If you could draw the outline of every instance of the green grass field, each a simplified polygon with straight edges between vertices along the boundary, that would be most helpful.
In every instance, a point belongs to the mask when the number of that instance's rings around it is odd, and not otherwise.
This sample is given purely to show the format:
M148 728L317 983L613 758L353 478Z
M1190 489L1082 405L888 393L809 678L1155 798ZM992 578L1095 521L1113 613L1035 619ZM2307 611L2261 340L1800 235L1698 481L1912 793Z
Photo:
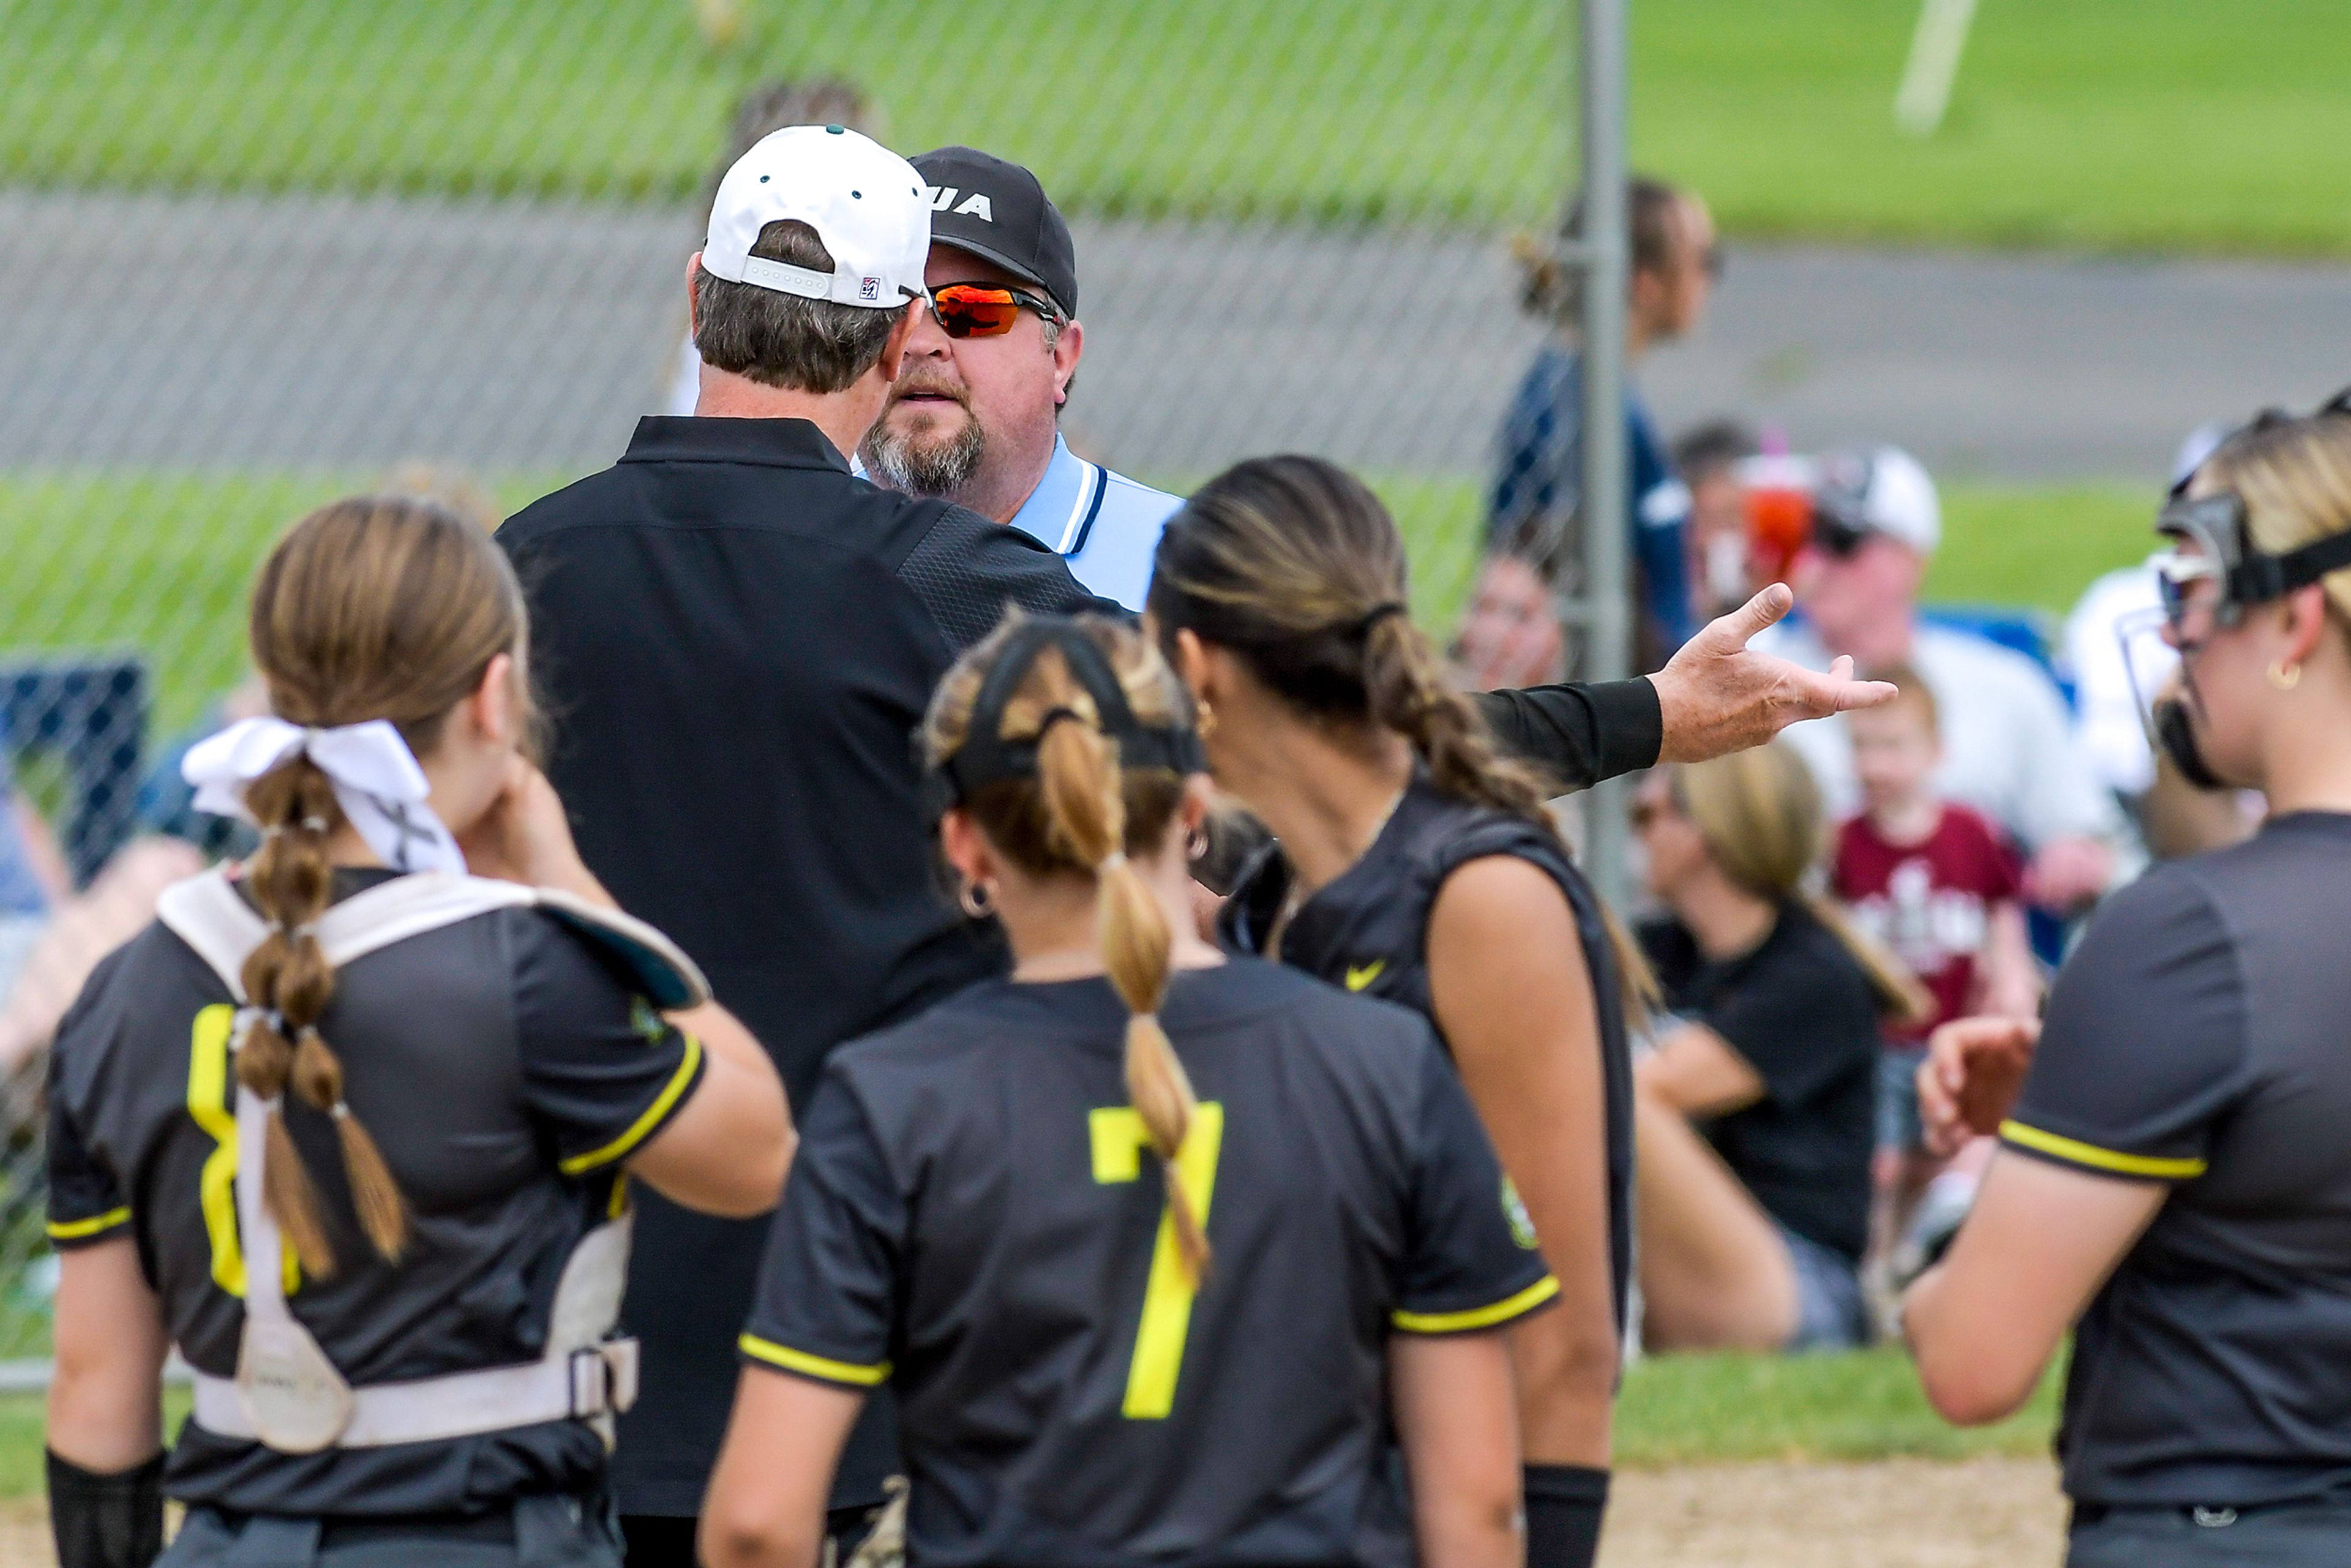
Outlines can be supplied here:
M1616 1427L1617 1463L1630 1468L1651 1468L1694 1463L1781 1460L1862 1460L1898 1457L1956 1458L1988 1453L2027 1457L2046 1452L2054 1416L2056 1385L2053 1378L2022 1413L1995 1427L1963 1432L1944 1425L1925 1404L1906 1355L1896 1349L1797 1357L1689 1356L1646 1360L1631 1370L1619 1402ZM41 1492L42 1406L37 1396L0 1396L0 1500L35 1496ZM172 1430L187 1407L183 1393L167 1402Z
M1569 81L1561 0L1142 0L1083 5L1016 0L956 13L911 0L743 0L740 36L724 49L705 43L684 0L5 0L0 68L0 183L318 189L684 199L698 191L737 90L762 76L838 72L871 89L896 146L969 141L1030 162L1065 202L1095 212L1529 224L1553 209L1566 163ZM1738 235L2337 254L2351 250L2351 96L2342 90L2351 7L2328 0L1983 0L1946 127L1924 142L1896 131L1890 112L1917 0L1632 0L1633 146L1637 162L1703 190Z
M148 652L158 675L160 734L190 721L212 696L237 681L243 667L243 603L251 573L275 536L310 507L368 484L371 476L330 474L31 473L0 471L0 546L12 566L0 579L0 645L14 651L132 646ZM1947 541L1928 587L1933 598L2017 604L2061 613L2094 575L2146 553L2152 499L2122 486L2041 488L1955 486L1946 491ZM1389 479L1379 483L1412 545L1416 612L1435 636L1447 635L1469 587L1479 552L1476 487L1458 481ZM507 478L493 487L510 509L553 487L554 478Z

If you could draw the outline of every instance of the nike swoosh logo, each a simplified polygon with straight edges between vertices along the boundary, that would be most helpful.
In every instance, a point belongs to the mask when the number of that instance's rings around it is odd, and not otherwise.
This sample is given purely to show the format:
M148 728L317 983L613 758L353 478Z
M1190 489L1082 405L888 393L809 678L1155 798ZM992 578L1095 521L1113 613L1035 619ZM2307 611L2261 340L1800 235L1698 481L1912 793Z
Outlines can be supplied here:
M1347 990L1357 992L1364 990L1375 981L1384 969L1384 959L1364 966L1350 966L1345 972L1344 981Z

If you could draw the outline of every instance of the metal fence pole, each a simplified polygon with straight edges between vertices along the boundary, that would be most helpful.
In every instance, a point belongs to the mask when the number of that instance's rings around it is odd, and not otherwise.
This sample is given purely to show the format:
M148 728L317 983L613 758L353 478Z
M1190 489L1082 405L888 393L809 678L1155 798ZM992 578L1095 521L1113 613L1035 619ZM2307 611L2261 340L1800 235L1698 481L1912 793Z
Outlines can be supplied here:
M1582 485L1585 650L1583 678L1595 682L1622 679L1630 673L1624 390L1627 296L1625 169L1625 0L1582 0L1579 57L1583 214L1582 234ZM1586 866L1600 897L1621 910L1628 894L1626 822L1623 785L1612 780L1590 792L1586 822Z

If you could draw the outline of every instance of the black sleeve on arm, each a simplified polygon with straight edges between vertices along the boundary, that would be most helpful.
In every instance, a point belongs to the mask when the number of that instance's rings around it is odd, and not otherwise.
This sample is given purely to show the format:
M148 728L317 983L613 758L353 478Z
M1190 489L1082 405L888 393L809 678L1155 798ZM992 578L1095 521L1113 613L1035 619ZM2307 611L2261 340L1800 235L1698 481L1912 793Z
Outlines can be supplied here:
M103 1043L93 1037L112 1028L120 1013L104 999L105 981L119 966L120 950L104 963L57 1026L48 1061L47 1164L47 1237L53 1248L61 1251L107 1241L125 1232L132 1218L129 1199L113 1172L91 1149L71 1104L74 1097L68 1082L68 1063Z
M1559 1290L1538 1249L1538 1239L1456 1072L1425 1023L1415 1021L1426 1038L1419 1094L1419 1122L1407 1207L1407 1245L1391 1327L1410 1333L1444 1334L1496 1329L1550 1303Z
M515 996L524 1100L549 1131L563 1176L578 1176L628 1159L668 1124L701 1084L705 1057L699 1041L675 1028L581 936L537 911L515 915Z
M751 1314L738 1344L745 1363L854 1391L886 1382L901 1270L911 1224L910 1209L862 1108L837 1071L830 1071L812 1100L761 1268Z
M1471 698L1502 748L1541 768L1569 792L1656 765L1662 748L1662 712L1655 685L1645 677L1595 685L1570 684L1477 694Z
M1130 613L1115 602L1094 597L1078 584L1061 556L1012 527L996 524L964 507L946 508L897 566L897 575L921 601L938 625L949 646L959 653L985 638L1000 622L1008 604L1039 614L1071 615L1091 612L1131 619Z
M2212 1126L2245 1092L2249 1013L2244 977L2232 936L2221 913L2189 872L2161 867L2105 902L2055 979L2028 1081L2000 1135L2008 1148L2073 1168L2126 1180L2186 1181L2204 1172Z

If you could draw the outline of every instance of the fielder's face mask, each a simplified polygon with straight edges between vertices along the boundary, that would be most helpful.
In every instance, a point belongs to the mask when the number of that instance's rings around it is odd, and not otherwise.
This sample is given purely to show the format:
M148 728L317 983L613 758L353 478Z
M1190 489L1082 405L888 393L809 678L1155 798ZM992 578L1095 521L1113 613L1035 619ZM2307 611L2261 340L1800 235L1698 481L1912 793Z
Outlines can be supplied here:
M2236 626L2250 607L2273 601L2351 564L2351 531L2331 535L2286 552L2265 554L2252 540L2242 497L2232 490L2187 497L2193 473L2176 485L2157 519L2157 528L2173 546L2152 560L2160 602L2160 622L2146 616L2127 618L2118 629L2127 674L2151 740L2164 750L2190 782L2210 790L2227 787L2203 758L2195 736L2194 716L2204 707L2189 665L2216 629ZM2351 388L2320 408L2318 414L2351 417ZM2248 428L2258 429L2291 417L2274 409L2259 415ZM2149 637L2160 625L2162 653Z
M1054 707L1041 716L1035 734L1013 740L1001 737L1005 710L1037 659L1048 648L1059 648L1073 677L1092 699L1102 733L1117 745L1121 768L1164 768L1183 776L1207 771L1204 749L1188 717L1168 726L1147 726L1134 715L1109 658L1079 620L1063 617L1038 617L1022 622L1010 634L977 694L963 745L925 774L924 805L934 827L948 810L966 803L977 789L1002 779L1036 778L1040 742L1055 723L1083 718L1071 707Z

